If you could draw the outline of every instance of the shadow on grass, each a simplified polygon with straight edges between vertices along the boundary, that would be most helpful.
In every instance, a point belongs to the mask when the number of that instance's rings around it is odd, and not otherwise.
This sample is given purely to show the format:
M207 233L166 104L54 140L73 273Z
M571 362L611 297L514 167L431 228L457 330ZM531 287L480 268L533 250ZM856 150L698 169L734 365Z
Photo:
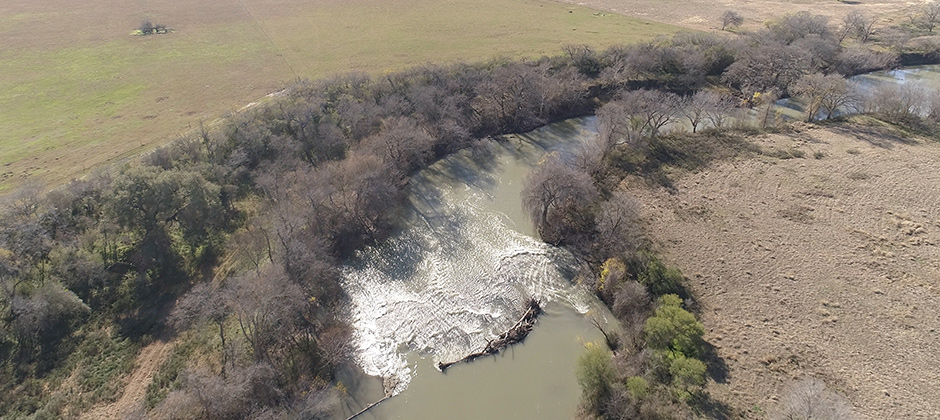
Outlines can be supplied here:
M873 146L888 150L893 149L896 144L911 145L918 143L911 137L916 135L929 136L935 136L934 130L922 121L900 121L896 123L865 116L858 116L848 120L839 118L828 121L820 122L820 125L831 128L835 132L856 138Z
M703 346L703 353L702 358L707 366L707 375L717 383L723 384L727 383L730 377L729 368L725 362L717 353L717 349L712 344L705 342Z
M635 145L623 145L612 152L609 157L612 166L628 174L637 174L652 184L662 186L674 193L675 189L671 173L677 171L682 172L695 171L706 167L713 162L732 158L740 155L759 154L761 151L759 147L746 140L747 135L754 134L749 131L733 129L708 129L695 133L678 133L647 139L642 143Z
M703 392L696 395L689 401L689 405L698 417L719 420L725 420L737 418L734 414L734 410L727 404L712 398L708 393Z

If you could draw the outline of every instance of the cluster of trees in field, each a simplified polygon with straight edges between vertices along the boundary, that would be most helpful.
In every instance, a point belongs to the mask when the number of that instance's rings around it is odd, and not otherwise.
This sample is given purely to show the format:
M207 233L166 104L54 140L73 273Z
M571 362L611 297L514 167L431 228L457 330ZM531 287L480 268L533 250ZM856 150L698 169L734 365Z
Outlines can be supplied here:
M138 28L138 33L141 35L165 34L171 31L163 24L159 23L155 24L148 20L144 20Z
M652 171L658 163L736 142L734 135L712 130L687 137L699 142L696 150L676 150L662 130L670 121L687 120L693 131L726 126L740 105L777 94L810 95L816 85L834 82L838 76L896 65L899 54L841 47L837 34L819 17L800 12L773 22L764 30L735 38L703 34L685 34L599 52L584 46L567 46L564 55L533 60L423 67L375 78L355 74L316 82L300 81L261 105L199 130L147 155L45 193L34 184L5 197L0 222L0 413L56 417L117 398L119 391L99 392L104 383L112 388L129 369L136 350L150 341L185 335L198 337L163 364L148 392L145 414L156 418L317 417L329 409L334 371L350 357L351 330L345 319L339 264L352 252L386 237L393 229L410 174L443 156L474 144L477 139L535 128L548 122L596 111L602 124L599 141L568 162L552 156L527 180L525 204L545 241L569 247L608 272L598 280L598 292L634 329L632 344L653 373L627 375L645 380L652 394L606 387L589 406L600 415L614 412L603 407L642 407L641 395L696 395L701 352L678 342L698 343L694 327L689 337L653 341L649 318L688 324L680 298L687 298L678 277L650 254L637 254L636 202L613 188L626 171ZM903 112L907 103L871 103L880 113ZM80 384L78 393L61 385L72 374ZM630 379L635 389L645 389L640 379ZM671 383L668 393L654 384ZM826 110L834 98L819 101Z

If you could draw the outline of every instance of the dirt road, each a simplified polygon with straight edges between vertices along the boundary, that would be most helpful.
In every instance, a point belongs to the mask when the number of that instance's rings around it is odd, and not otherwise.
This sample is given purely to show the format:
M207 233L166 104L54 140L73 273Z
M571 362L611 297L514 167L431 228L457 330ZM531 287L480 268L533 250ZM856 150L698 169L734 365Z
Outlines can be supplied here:
M172 343L158 339L141 350L135 362L135 368L128 379L122 395L117 401L111 404L99 405L84 413L80 418L84 420L101 419L118 419L125 418L139 408L143 407L147 389L152 381L154 375L168 355L172 347Z

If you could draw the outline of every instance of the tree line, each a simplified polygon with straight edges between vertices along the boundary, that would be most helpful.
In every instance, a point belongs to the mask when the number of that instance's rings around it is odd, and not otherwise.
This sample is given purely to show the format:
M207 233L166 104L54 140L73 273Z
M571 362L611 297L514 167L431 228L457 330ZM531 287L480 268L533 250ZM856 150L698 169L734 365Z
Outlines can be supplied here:
M107 331L112 342L129 351L153 339L192 332L203 337L201 356L161 367L161 381L148 392L148 408L140 416L213 418L281 416L314 417L324 415L336 391L330 384L337 367L349 361L351 332L342 310L345 297L340 282L340 263L357 249L384 239L392 232L410 175L441 157L474 144L478 139L531 129L555 120L596 112L601 122L601 141L581 152L574 163L551 158L527 180L525 204L545 241L571 247L598 265L613 258L629 262L622 280L607 280L605 301L622 308L653 308L652 294L661 305L678 306L670 294L687 297L653 257L627 258L636 248L635 202L610 188L622 172L646 167L665 154L663 126L681 118L695 130L725 127L739 105L748 104L761 92L804 92L794 84L811 74L849 74L896 65L899 54L844 48L823 19L802 12L780 19L764 30L734 38L692 33L599 51L585 46L568 46L560 57L421 67L380 77L352 74L324 80L296 82L268 102L187 135L137 160L102 170L44 194L40 185L29 185L6 197L0 219L0 413L60 415L77 403L64 389L42 385L78 364L75 351ZM113 400L87 388L80 404ZM121 370L100 374L118 381ZM641 274L652 280L632 286ZM706 130L708 142L722 136ZM647 162L635 160L639 149Z
M593 280L587 282L620 321L622 333L610 332L595 324L604 334L606 343L590 345L579 361L578 378L582 388L580 417L587 418L622 419L636 418L653 419L686 418L693 415L730 416L730 407L712 399L703 389L709 377L719 381L728 373L710 345L703 340L704 328L695 315L696 301L686 288L683 274L660 261L644 234L636 200L619 187L625 178L637 176L669 187L671 182L661 169L667 166L697 169L712 160L762 152L744 139L752 130L773 124L773 105L777 98L794 95L806 104L806 120L831 119L839 113L866 113L901 126L935 133L940 124L937 95L917 84L888 85L865 94L846 80L847 75L897 65L901 56L898 51L882 50L877 52L857 46L843 47L843 42L850 33L861 43L884 41L863 16L849 15L840 31L824 17L802 12L773 20L763 29L730 41L683 34L659 45L647 44L613 49L593 56L584 49L568 49L568 55L581 70L589 69L599 83L612 88L597 111L598 137L568 160L552 154L527 176L522 201L543 240L569 249L596 268ZM809 410L851 412L850 407L818 383L797 385L780 407L781 419ZM742 125L741 110L748 107L758 109L756 122ZM688 128L665 128L681 120Z

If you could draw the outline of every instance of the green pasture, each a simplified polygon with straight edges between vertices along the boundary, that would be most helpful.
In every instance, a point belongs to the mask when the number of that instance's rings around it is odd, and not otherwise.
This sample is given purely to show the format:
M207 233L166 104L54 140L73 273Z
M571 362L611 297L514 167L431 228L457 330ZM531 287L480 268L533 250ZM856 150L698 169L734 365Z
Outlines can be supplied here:
M159 4L136 0L115 4L106 0L90 0L78 4L61 0L46 2L17 1L0 7L0 36L5 45L0 50L0 193L34 177L55 186L103 164L138 153L175 137L203 121L210 121L259 99L297 78L315 78L353 71L381 74L419 64L488 59L499 56L538 56L559 53L565 43L584 43L599 47L620 43L629 43L677 31L675 27L569 5L539 0L246 0L168 1ZM170 27L175 31L166 35L136 36L132 33L144 18Z

